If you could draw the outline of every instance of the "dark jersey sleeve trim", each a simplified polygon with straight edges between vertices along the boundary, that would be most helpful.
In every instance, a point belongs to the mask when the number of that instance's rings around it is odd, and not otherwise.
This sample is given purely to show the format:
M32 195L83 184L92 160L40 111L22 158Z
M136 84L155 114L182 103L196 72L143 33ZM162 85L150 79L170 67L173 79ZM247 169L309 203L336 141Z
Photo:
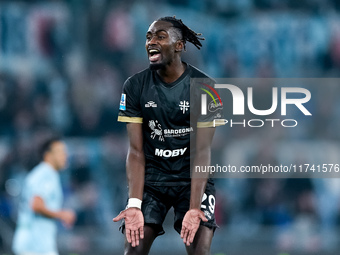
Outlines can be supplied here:
M143 123L143 118L141 117L132 117L122 116L118 116L118 121L121 122L136 123Z

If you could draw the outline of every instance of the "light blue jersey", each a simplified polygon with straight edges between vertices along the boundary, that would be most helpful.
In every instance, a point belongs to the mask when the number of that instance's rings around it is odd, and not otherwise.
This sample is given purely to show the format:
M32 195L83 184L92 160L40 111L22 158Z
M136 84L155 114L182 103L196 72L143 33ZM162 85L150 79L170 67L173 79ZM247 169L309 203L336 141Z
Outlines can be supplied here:
M47 163L43 162L38 165L27 175L23 189L19 211L17 226L13 241L13 250L16 254L29 253L41 254L50 253L57 253L57 246L56 241L57 229L56 220L48 218L34 212L31 206L34 196L38 196L42 198L47 208L52 211L58 211L61 209L63 197L60 180L58 172Z

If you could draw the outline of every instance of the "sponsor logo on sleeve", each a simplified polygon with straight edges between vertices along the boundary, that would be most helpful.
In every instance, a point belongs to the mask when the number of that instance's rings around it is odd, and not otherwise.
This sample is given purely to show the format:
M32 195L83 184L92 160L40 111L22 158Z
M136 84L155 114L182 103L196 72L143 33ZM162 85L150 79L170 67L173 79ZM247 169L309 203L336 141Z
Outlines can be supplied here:
M215 101L211 101L208 105L208 111L210 112L214 112L218 110L222 110L223 108L223 106L216 98Z
M119 110L121 110L125 111L126 109L126 94L123 93L121 96L120 105Z

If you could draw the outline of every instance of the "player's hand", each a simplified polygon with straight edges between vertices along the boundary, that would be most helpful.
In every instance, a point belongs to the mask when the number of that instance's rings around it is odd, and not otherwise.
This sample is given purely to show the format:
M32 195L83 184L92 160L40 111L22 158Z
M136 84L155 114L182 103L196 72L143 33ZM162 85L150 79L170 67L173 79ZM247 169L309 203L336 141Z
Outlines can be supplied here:
M182 237L184 243L188 246L193 242L195 235L200 225L200 220L207 222L208 220L202 211L198 209L190 209L185 215L183 219L181 233L181 239Z
M64 226L67 228L71 228L73 226L76 219L76 215L73 211L69 210L64 210L59 212L59 218Z
M139 245L139 239L143 239L144 237L144 218L141 210L137 208L132 207L127 209L126 209L119 214L118 216L113 219L114 223L124 218L125 220L125 225L126 237L128 242L131 243L132 247L135 247Z

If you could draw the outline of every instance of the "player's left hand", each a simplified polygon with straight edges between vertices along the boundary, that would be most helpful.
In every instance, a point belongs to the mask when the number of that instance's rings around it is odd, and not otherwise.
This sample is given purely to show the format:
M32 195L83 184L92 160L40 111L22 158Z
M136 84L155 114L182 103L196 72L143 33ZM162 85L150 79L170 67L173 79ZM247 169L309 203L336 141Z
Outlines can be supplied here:
M193 242L195 235L200 225L200 221L203 220L201 221L207 222L208 220L202 211L198 209L190 209L185 215L183 219L181 233L181 239L182 237L184 243L188 246Z

